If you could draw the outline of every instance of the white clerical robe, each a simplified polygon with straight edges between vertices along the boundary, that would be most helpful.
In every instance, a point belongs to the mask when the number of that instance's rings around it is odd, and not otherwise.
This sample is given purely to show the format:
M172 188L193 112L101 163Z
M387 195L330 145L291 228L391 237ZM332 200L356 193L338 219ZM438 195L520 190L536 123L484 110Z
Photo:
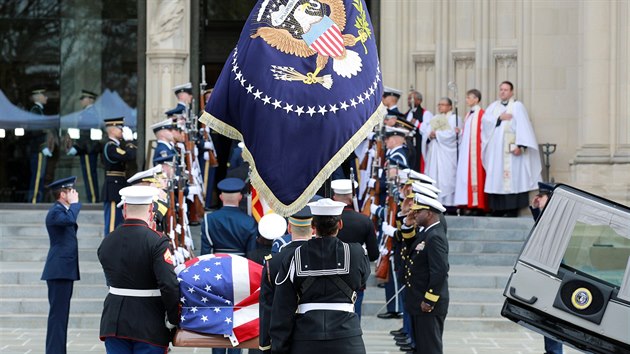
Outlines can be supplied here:
M487 108L483 117L482 140L482 150L483 162L486 172L485 192L492 194L510 194L521 193L537 189L537 184L541 179L541 164L538 145L534 133L533 128L524 105L518 101L510 100L506 107L499 101L495 101ZM514 117L510 120L503 120L497 127L497 119L504 112L511 113ZM522 154L517 156L509 151L514 145L527 147L527 149L521 149Z
M460 136L459 157L457 166L456 183L454 201L455 205L472 208L487 209L487 199L484 192L485 182L485 171L482 164L482 156L481 152L483 128L482 119L484 112L479 105L475 105L467 115L464 121L464 125Z
M425 174L437 181L437 186L441 191L437 199L445 206L454 206L454 199L457 163L457 140L455 130L458 118L453 114L449 112L445 114L439 114L422 123L421 128L421 133L423 137L422 147L422 151L425 162ZM434 129L436 133L436 138L432 140L428 140L429 135ZM439 121L443 124L434 124Z

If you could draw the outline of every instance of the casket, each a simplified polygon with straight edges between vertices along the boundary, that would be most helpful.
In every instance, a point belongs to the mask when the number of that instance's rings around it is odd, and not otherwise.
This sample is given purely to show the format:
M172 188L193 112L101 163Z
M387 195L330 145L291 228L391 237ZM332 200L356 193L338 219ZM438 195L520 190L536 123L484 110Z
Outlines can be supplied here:
M173 346L186 347L213 348L237 348L258 349L259 347L258 337L256 337L241 343L237 346L233 347L229 339L221 335L204 334L180 329L178 329L174 337L173 342Z

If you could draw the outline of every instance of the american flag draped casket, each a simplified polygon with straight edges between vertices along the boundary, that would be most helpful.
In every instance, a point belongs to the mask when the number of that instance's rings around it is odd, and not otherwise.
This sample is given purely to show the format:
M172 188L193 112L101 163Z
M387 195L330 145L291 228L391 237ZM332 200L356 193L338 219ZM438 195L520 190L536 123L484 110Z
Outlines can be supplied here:
M258 348L259 318L259 311L258 302L262 270L262 266L241 256L225 254L213 254L196 257L186 262L186 266L178 275L181 297L180 301L182 308L179 328L173 342L175 346L216 347L247 347Z

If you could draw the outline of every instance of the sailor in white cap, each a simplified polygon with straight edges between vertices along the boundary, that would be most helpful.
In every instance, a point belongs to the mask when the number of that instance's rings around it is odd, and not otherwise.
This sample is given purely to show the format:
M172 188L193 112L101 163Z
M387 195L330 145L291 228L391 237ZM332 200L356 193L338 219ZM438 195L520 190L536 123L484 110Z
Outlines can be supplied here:
M297 248L292 256L285 258L275 281L276 287L271 315L270 332L272 352L290 353L365 354L365 350L359 318L353 309L358 290L364 287L370 273L370 267L364 249L356 243L344 243L336 237L343 224L340 216L346 204L325 198L308 204L313 215L312 224L317 235Z
M264 265L265 256L266 256L272 253L272 247L273 241L285 235L287 228L287 221L280 215L272 212L264 215L258 222L258 232L259 234L256 239L256 248L247 252L245 257L259 264Z
M171 119L167 119L150 126L156 136L157 142L153 155L154 156L153 161L154 166L158 164L155 158L158 157L165 157L169 155L175 155L176 153L174 147L174 138L171 129L173 129L174 124Z
M122 226L117 228L104 238L98 250L98 257L104 271L109 293L105 299L100 328L100 337L105 343L107 353L127 352L122 348L133 347L138 351L151 352L165 352L172 337L170 328L179 323L179 285L174 271L173 258L169 248L170 239L154 231L149 225L153 220L152 202L158 192L157 188L146 186L132 186L121 189L120 194L125 198L124 211L125 220Z
M442 337L445 319L449 305L448 278L449 265L448 260L448 242L444 228L440 226L440 215L447 210L438 200L417 192L414 197L414 201L407 219L412 218L420 231L413 236L405 239L407 246L404 251L405 263L405 312L411 315L413 326L413 338L417 344L423 347L422 353L442 353Z
M341 241L348 243L356 243L365 247L370 261L375 261L379 256L378 244L373 222L370 218L354 210L353 205L353 188L357 187L358 183L349 179L340 179L331 181L331 188L333 191L333 200L344 203L344 207L341 216L343 227L339 232L337 236ZM355 311L360 318L361 315L361 308L363 297L363 288L357 292L358 296L355 305Z

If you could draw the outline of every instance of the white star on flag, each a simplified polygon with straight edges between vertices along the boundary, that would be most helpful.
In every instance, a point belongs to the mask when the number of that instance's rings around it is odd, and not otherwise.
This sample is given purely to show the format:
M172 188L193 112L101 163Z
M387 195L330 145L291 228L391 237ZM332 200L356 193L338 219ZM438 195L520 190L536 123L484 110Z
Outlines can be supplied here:
M318 114L319 112L322 115L324 115L327 111L325 107L326 106L319 106Z
M298 116L299 116L303 113L304 113L303 107L302 106L298 106L295 111Z
M216 313L219 313L221 311L219 307L216 307L212 310Z
M315 108L316 107L310 107L309 105L308 110L306 113L310 115L312 118L313 114L315 114L316 113Z
M201 319L203 322L207 322L208 321L208 317L204 315L202 315Z
M338 110L340 109L335 106L337 105L330 105L330 107L329 111L333 113L336 113L337 109Z
M257 89L255 93L253 94L255 98L256 99L260 99L262 93L263 92Z
M218 266L219 265L221 265L221 263L217 261L218 262L213 263Z
M273 101L275 102L271 104L274 106L274 109L280 108L281 106L281 102L283 101L280 101L276 99Z
M195 292L194 287L189 287L187 291L191 293L191 294Z
M351 99L350 102L350 104L353 108L357 106L357 102L353 99Z
M252 93L254 86L253 87L250 83L246 89L248 93Z
M191 310L194 314L195 313L198 311L197 307L192 307Z
M181 303L185 303L186 301L185 297L181 297L180 300Z
M344 110L344 111L348 109L349 105L345 103L347 102L346 101L342 101L344 102L341 102L341 104L340 108Z
M210 268L206 268L208 267L204 268L204 272L210 272Z
M180 320L182 323L185 319L184 315L183 314L180 318Z
M231 318L227 317L226 316L225 322L227 323L231 323L232 322Z
M202 297L201 301L205 303L208 302L208 298L204 297Z
M234 64L233 69L232 67L232 72L236 72L238 69L239 68L237 64Z
M208 283L205 287L205 290L209 292L211 289L211 287Z
M287 102L286 105L283 109L284 110L288 113L291 111L293 111L292 105L289 105Z
M196 281L200 280L200 276L197 274L196 273L193 277L194 280Z
M217 274L215 277L215 279L219 280L222 279L222 275L221 274Z
M265 96L262 100L264 103L264 105L269 104L271 99L269 96L265 95Z
M240 71L236 73L235 80L239 80L239 82L242 77L242 73Z

